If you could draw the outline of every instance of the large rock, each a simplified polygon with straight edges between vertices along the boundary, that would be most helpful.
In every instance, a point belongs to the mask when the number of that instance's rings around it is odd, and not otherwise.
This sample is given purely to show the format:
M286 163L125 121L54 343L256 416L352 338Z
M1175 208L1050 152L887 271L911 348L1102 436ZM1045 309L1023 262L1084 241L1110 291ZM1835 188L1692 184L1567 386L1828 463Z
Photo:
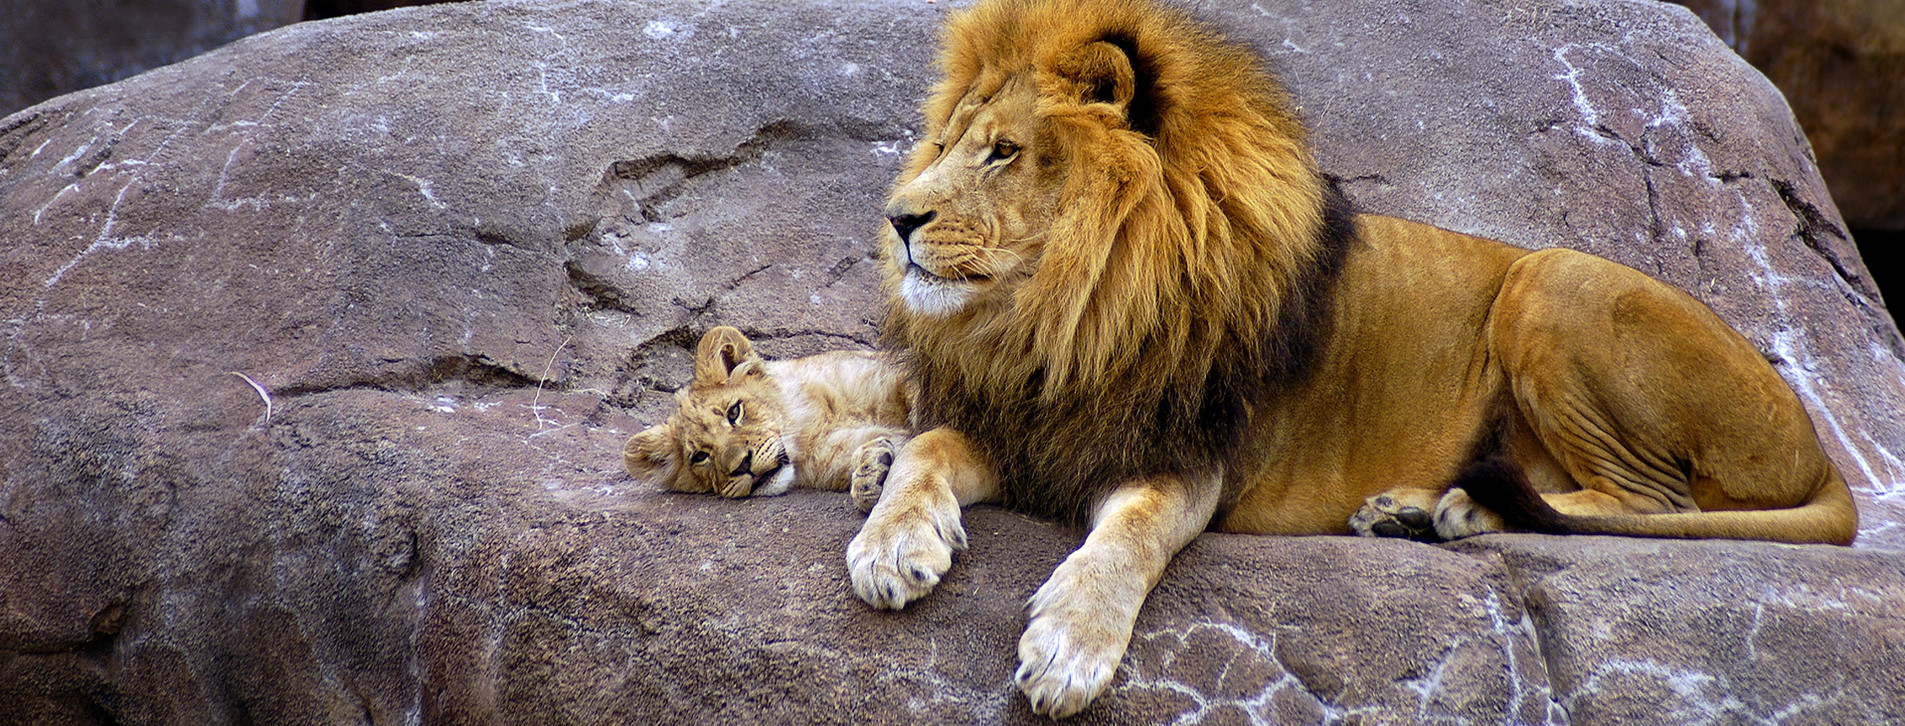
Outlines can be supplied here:
M893 615L852 599L842 550L861 520L838 494L738 502L660 493L619 476L620 441L666 409L698 332L717 323L740 325L772 356L873 344L877 306L869 243L885 186L912 140L942 6L914 2L456 4L296 25L110 86L58 98L0 123L0 515L0 723L1033 722L1009 681L1023 602L1080 533L982 506L970 515L973 543L934 596ZM1445 547L1340 538L1201 537L1178 559L1148 606L1112 691L1081 720L1106 723L1171 721L1628 723L1777 720L1835 723L1902 719L1905 592L1901 344L1777 93L1684 11L1626 2L1369 2L1204 9L1212 20L1256 44L1285 76L1314 126L1321 159L1364 207L1534 246L1569 245L1611 256L1694 292L1763 347L1809 406L1830 452L1857 489L1864 516L1858 548L1497 536Z

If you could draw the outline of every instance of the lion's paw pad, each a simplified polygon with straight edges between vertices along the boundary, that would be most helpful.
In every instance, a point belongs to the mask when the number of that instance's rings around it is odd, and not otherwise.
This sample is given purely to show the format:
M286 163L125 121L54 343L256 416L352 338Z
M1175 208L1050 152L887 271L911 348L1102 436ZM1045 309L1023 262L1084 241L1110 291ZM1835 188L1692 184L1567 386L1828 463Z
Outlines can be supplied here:
M1369 498L1351 517L1349 524L1353 532L1360 536L1408 539L1418 541L1434 541L1438 539L1434 516L1431 512L1421 507L1401 503L1393 496L1385 494Z
M953 551L966 548L966 535L958 519L959 511L955 502L949 512L929 513L919 509L909 510L907 514L870 520L849 544L847 555L850 578L856 595L875 608L896 610L931 592L951 565Z
M1123 641L1098 628L1071 622L1059 617L1043 616L1031 620L1020 642L1020 665L1014 676L1015 683L1026 696L1034 712L1054 718L1063 718L1083 709L1108 686L1123 655Z

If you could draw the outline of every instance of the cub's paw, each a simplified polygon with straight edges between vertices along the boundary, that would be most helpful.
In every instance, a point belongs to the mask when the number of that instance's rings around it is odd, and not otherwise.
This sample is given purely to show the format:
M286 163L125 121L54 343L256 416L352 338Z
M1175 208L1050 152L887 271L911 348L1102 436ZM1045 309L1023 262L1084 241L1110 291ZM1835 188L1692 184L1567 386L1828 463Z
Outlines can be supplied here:
M1509 531L1501 516L1477 504L1463 489L1451 489L1441 499L1435 508L1434 527L1436 534L1451 540L1480 534Z
M861 513L870 512L882 493L887 475L895 458L898 446L894 440L887 438L879 438L867 443L860 448L857 455L858 465L851 474L849 492L850 498Z
M901 504L874 513L849 545L847 556L850 577L855 594L876 608L897 610L930 592L950 566L953 552L968 547L956 500L943 503L908 506Z
M1413 496L1415 492L1392 491L1369 497L1350 518L1349 525L1355 535L1368 537L1402 538L1417 541L1430 542L1438 540L1432 512L1435 506L1434 493L1423 492L1424 496Z
M1053 718L1063 718L1079 712L1104 691L1112 679L1128 645L1143 592L1138 590L1135 602L1121 602L1127 598L1114 594L1107 597L1093 597L1089 594L1106 588L1092 588L1069 574L1063 564L1034 596L1029 604L1029 623L1019 642L1020 665L1013 678L1035 712Z

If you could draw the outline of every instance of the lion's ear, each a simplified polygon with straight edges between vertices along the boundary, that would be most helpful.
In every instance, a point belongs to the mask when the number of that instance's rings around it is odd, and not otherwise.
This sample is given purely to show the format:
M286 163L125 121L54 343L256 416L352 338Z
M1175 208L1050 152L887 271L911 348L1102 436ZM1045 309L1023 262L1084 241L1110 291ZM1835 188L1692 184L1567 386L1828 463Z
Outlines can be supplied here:
M1105 103L1115 106L1121 116L1126 116L1136 92L1136 78L1130 56L1119 46L1107 41L1097 41L1085 45L1062 57L1056 69L1058 75L1071 81L1076 98L1083 103Z
M663 424L648 428L632 436L624 446L625 469L631 477L639 480L657 483L669 488L680 466L680 455L674 443L675 436L671 426Z
M737 365L730 371L730 381L751 376L761 376L765 374L764 359L758 356L753 356Z
M697 382L706 385L719 385L727 382L737 367L746 362L760 359L745 336L733 327L719 326L708 331L699 342L696 355L695 376Z

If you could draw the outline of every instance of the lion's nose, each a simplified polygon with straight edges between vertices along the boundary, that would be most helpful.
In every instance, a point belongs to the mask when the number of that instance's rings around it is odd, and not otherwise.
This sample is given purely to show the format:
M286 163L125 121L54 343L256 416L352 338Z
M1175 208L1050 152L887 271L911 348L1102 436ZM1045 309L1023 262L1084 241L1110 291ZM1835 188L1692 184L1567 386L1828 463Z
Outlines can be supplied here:
M910 243L912 233L921 227L931 222L936 216L936 212L929 211L921 214L900 214L889 216L889 220L903 243Z
M751 469L752 453L754 453L750 450L745 453L738 467L730 473L730 476L739 476L750 473Z

